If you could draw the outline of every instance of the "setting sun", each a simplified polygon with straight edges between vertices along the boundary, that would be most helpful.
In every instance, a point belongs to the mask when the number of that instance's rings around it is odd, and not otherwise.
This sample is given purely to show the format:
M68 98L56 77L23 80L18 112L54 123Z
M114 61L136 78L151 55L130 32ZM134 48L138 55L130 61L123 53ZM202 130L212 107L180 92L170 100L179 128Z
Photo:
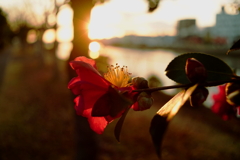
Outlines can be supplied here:
M102 6L97 6L93 8L91 14L91 18L89 26L88 25L89 31L89 38L92 39L96 39L111 38L114 36L121 36L123 35L123 31L119 30L117 26L118 25L119 25L122 19L122 16L118 13L117 13L110 9L107 9L101 5Z

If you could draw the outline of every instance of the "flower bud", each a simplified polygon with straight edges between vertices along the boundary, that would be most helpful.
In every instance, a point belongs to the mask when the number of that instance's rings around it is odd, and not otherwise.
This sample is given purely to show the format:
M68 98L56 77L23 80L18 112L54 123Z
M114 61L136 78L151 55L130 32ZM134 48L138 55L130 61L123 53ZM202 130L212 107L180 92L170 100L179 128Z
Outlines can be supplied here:
M209 93L207 89L204 87L201 86L199 87L194 91L190 97L190 102L191 106L196 106L196 107L201 105L206 99Z
M207 76L207 72L203 64L194 58L188 58L186 62L185 71L188 78L191 82L196 83L200 81L201 81L205 80Z
M149 88L148 87L148 81L142 77L135 77L133 78L132 79L132 83L134 88L139 89Z
M150 108L153 104L153 98L150 96L152 95L150 95L145 92L141 92L138 97L137 100L138 104L138 108L132 108L135 110L142 111Z
M235 82L233 83L227 83L226 88L227 102L232 105L235 106L240 106L240 84L239 82Z

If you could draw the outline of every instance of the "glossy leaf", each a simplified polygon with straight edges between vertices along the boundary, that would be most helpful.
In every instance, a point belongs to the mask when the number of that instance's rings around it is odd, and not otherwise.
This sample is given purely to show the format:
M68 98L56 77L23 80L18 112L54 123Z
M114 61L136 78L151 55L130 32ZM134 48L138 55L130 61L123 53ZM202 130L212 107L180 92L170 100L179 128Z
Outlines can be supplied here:
M232 47L228 50L227 54L229 54L231 51L238 50L240 49L240 38L238 41L234 43Z
M153 118L151 122L150 130L149 130L150 132L153 144L154 144L155 150L158 156L161 157L161 146L165 132L166 132L169 122L169 121L166 120L166 117L161 116L157 114L153 117Z
M161 116L166 117L168 121L172 119L178 111L185 103L197 87L198 85L199 84L195 84L195 85L187 89L188 90L183 90L176 95L170 100L162 107L161 107L157 113L158 114Z
M166 75L167 76L171 79L178 83L185 84L186 84L190 83L189 79L188 79L186 74L185 71L186 60L189 58L194 58L196 59L203 64L207 71L207 76L206 81L208 82L215 81L228 80L232 78L233 72L229 66L224 62L218 58L211 55L200 53L188 53L180 55L171 61L167 67L165 71Z
M123 114L121 117L118 121L115 127L114 132L115 137L119 143L120 141L120 135L122 128L123 123L130 108L130 106Z
M150 128L150 132L152 139L156 152L159 157L161 156L161 146L163 139L165 133L170 120L175 116L178 111L185 103L194 91L197 88L198 84L195 84L195 85L186 90L181 91L170 100L161 108L160 109L154 117L153 117Z

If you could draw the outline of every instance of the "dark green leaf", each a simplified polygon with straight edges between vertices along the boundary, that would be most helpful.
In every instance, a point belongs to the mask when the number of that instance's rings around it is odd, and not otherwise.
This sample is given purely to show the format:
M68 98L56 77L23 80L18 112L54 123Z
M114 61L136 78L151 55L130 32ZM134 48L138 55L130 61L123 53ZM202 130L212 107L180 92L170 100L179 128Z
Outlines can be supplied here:
M197 88L198 84L195 84L195 85L186 90L181 91L170 100L161 108L160 109L154 117L153 117L150 128L150 132L152 139L156 152L159 157L161 156L161 146L165 132L166 132L169 122L175 115L178 111L184 104L188 99L194 91Z
M240 38L238 41L234 43L232 47L228 50L227 54L229 54L231 51L238 50L240 49Z
M115 137L119 143L120 141L120 135L123 123L128 112L131 107L129 107L123 114L117 123L115 127L114 132Z
M157 114L153 117L153 118L151 122L150 130L149 130L151 135L152 141L154 145L156 152L159 157L161 157L161 146L165 132L166 132L168 124L169 124L169 121L166 120L166 117L163 117Z
M207 71L207 76L206 81L209 82L214 81L229 80L233 76L233 72L229 66L224 62L218 58L211 55L200 53L187 53L178 56L170 62L165 71L166 75L171 79L178 83L185 84L191 83L190 82L187 77L185 71L186 60L189 58L194 58L201 62L203 64Z

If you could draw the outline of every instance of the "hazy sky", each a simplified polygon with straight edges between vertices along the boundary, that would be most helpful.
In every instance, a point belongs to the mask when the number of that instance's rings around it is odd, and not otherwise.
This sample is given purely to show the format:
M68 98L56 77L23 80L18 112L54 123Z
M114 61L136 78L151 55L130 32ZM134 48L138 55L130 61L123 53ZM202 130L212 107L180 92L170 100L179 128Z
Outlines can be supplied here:
M92 31L90 28L90 37L94 38L109 37L113 35L121 36L125 34L152 35L150 36L159 35L171 35L175 34L175 27L177 23L177 20L189 18L195 18L197 21L197 27L203 27L212 26L215 24L215 20L216 14L221 11L221 5L228 4L232 1L228 0L164 0L160 1L159 7L152 13L147 13L148 5L146 0L111 0L107 3L105 3L95 7L92 12Z
M94 7L92 11L92 17L91 22L89 28L89 34L90 38L110 38L116 36L123 36L126 34L133 34L149 36L166 35L175 35L175 28L178 20L182 19L191 18L195 18L197 21L197 27L203 27L212 26L215 24L215 20L216 14L221 11L221 6L225 4L229 4L232 0L161 0L158 8L152 13L147 13L148 5L146 0L110 0L102 4ZM22 3L30 1L31 2L36 1L40 3L50 2L50 0L0 0L0 6L3 6L5 8L11 8L20 9ZM41 8L37 5L33 5L34 11L41 15ZM65 20L69 20L68 16L63 16ZM11 12L11 15L14 15L14 12Z

